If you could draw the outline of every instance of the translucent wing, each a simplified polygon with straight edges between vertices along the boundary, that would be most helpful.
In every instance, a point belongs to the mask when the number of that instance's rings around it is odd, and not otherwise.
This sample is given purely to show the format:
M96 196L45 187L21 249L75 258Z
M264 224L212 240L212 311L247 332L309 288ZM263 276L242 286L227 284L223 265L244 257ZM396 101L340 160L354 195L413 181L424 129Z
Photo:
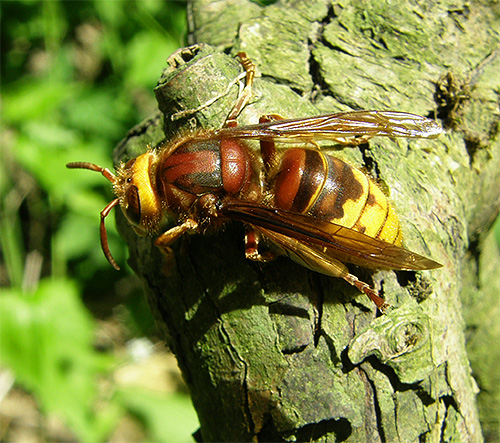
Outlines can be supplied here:
M443 266L430 259L398 246L370 237L355 230L309 216L271 208L255 204L235 201L222 204L221 210L223 214L228 217L246 222L261 230L265 236L267 231L271 231L271 241L273 232L278 234L277 240L281 247L287 249L287 243L283 236L294 239L289 245L290 252L295 253L297 246L296 240L300 241L307 247L315 251L317 256L326 259L330 258L334 261L353 263L367 268L406 270L421 270L438 268Z
M215 137L220 138L245 138L268 139L283 141L295 141L332 140L344 143L352 143L356 137L363 137L363 140L376 136L423 138L436 138L443 130L436 121L421 116L403 112L383 111L355 111L294 119L279 119L259 124L224 128L215 131ZM351 137L353 140L343 140Z

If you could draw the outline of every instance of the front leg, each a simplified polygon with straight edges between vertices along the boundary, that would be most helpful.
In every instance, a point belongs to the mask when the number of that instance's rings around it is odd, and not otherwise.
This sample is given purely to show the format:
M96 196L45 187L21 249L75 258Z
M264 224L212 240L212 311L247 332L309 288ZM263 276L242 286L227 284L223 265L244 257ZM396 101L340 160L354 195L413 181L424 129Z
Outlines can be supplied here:
M187 218L183 223L172 228L168 230L159 236L155 241L155 245L160 248L162 252L168 255L170 245L173 243L183 235L187 233L194 233L198 231L199 225L195 220Z

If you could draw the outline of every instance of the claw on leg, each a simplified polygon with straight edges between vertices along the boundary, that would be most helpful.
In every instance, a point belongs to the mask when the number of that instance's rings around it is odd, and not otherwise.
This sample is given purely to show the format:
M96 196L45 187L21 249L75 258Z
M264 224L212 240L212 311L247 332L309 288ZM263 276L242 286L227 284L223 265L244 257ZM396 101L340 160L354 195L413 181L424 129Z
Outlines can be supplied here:
M352 285L356 287L359 291L365 294L374 302L377 307L382 313L386 313L387 310L390 306L383 298L379 296L378 291L367 284L359 280L358 278L351 274L346 275L341 277L343 278Z

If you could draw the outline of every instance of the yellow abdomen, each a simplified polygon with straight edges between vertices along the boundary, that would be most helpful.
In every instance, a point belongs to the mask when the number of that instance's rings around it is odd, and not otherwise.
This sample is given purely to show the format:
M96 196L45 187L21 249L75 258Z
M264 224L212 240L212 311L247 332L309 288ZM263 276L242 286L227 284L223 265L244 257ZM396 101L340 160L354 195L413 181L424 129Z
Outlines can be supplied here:
M277 208L309 215L347 227L364 234L399 246L403 242L398 219L392 206L380 188L361 171L342 161L316 150L295 148L286 150L277 167L271 173L271 193L274 197L274 203Z

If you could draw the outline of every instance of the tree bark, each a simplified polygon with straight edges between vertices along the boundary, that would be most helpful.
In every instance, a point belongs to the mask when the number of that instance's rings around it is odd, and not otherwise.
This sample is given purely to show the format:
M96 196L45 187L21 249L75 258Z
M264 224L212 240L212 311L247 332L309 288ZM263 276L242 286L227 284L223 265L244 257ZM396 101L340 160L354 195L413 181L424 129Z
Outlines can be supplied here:
M172 55L156 89L160 113L135 128L117 148L114 161L124 161L184 131L199 127L220 128L238 94L238 84L230 84L242 71L237 59L222 52L245 51L258 67L253 99L240 115L240 123L257 123L260 115L272 113L296 117L354 109L400 110L440 118L447 130L438 140L371 139L367 148L345 149L334 154L365 169L387 187L404 226L406 247L443 263L443 269L419 272L369 272L352 267L353 273L379 287L394 310L378 318L371 302L346 283L306 270L284 258L262 266L244 259L242 226L235 222L221 232L186 237L174 245L174 253L166 259L155 249L152 238L138 238L118 214L120 231L130 246L130 265L142 280L159 326L176 356L190 391L202 425L197 440L218 441L475 441L483 440L477 405L478 386L471 373L471 364L480 387L488 389L478 397L486 438L498 439L499 279L500 256L488 233L500 205L500 155L498 105L499 76L499 11L486 3L404 2L393 4L365 1L281 1L266 7L244 0L214 2L201 0L189 2L190 42L202 42L218 46L197 45Z

